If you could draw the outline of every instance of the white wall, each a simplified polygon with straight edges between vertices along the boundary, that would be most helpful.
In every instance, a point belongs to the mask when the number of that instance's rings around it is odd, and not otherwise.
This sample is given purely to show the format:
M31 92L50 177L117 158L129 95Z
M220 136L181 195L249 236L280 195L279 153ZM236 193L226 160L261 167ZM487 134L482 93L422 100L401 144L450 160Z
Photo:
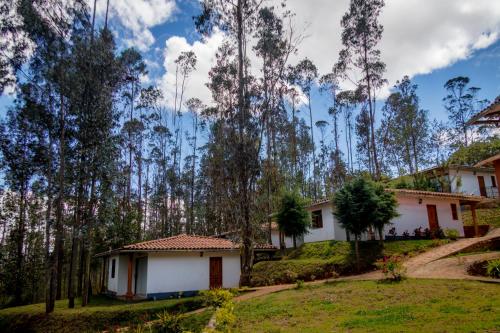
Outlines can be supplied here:
M108 274L107 289L112 292L117 293L118 291L118 273L119 261L119 257L120 256L116 255L108 258ZM112 261L115 260L115 275L113 279L112 277Z
M326 240L336 239L336 236L333 223L334 219L332 207L332 203L326 203L321 205L317 205L308 209L311 212L318 210L321 210L322 215L323 227L321 228L310 228L308 233L304 235L304 242L314 242Z
M392 220L392 224L388 226L384 229L384 236L388 234L389 230L395 226L397 235L401 236L407 230L412 237L415 229L422 227L422 231L429 226L427 211L427 205L436 205L439 226L443 229L456 229L462 237L464 235L459 201L451 198L428 198L422 197L422 201L419 205L419 197L398 195L397 198L399 205L397 209L400 216ZM344 229L333 215L333 207L329 202L320 206L322 211L323 223L323 228L313 229L304 236L304 242L308 243L312 242L328 240L336 240L343 241L347 240L345 229ZM453 220L451 208L452 203L456 204L457 210L458 220ZM279 246L278 231L272 234L273 245ZM366 240L369 235L363 234L361 239ZM316 206L309 211L317 210L319 206ZM350 240L354 240L353 235Z
M422 230L429 227L427 211L427 205L436 205L439 226L444 230L447 229L456 229L462 237L464 234L459 201L454 199L442 198L422 198L422 203L419 205L419 198L415 196L398 196L397 199L399 205L397 209L400 215L392 220L392 225L387 226L384 230L386 236L391 228L395 226L397 234L401 236L406 230L412 235L415 228L422 227ZM451 206L452 203L456 204L457 208L458 220L453 220Z
M277 230L272 230L271 235L271 237L272 245L278 248L279 250L280 246L279 231ZM285 237L285 240L284 238L286 248L293 248L293 239L290 237ZM297 246L300 246L303 242L300 240L296 240Z
M483 176L485 181L485 186L488 188L492 186L491 175L495 176L494 172L476 172L475 175L473 171L459 170L457 173L457 170L449 170L449 174L451 185L451 192L458 193L470 194L475 195L480 195L479 183L477 177L478 176ZM461 179L461 186L457 186L458 180Z
M141 257L136 261L134 261L134 264L138 263L137 272L137 284L135 284L135 281L133 286L136 286L135 294L137 295L145 296L147 293L147 269L148 259L146 255L145 257ZM136 270L134 267L134 280L135 278L135 274Z
M117 295L125 295L127 291L128 273L128 254L120 254L117 269L118 280L117 285ZM132 286L134 285L133 283Z
M223 275L223 288L238 287L240 275L240 256L239 251L227 252L208 252L204 251L202 257L200 257L200 252L179 252L157 253L149 253L148 257L147 276L147 292L148 294L184 291L192 291L209 289L209 257L222 257Z

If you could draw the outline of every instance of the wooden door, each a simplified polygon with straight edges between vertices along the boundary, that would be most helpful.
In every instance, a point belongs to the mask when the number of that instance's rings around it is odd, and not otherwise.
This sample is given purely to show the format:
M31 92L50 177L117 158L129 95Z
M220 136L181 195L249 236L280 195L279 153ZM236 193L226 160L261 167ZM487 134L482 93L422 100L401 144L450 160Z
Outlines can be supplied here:
M209 285L210 289L213 289L222 288L223 283L222 262L222 257L210 257L210 265L209 263L210 270L209 274L210 278Z
M429 229L432 231L436 231L439 227L436 205L427 205L427 209L429 225Z
M486 197L487 195L485 183L484 177L482 176L477 176L478 182L479 183L480 195Z

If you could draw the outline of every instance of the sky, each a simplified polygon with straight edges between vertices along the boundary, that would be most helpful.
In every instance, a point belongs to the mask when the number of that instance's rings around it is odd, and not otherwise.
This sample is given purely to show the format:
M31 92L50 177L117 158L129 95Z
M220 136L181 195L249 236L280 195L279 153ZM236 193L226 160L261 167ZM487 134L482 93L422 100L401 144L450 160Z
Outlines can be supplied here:
M445 96L444 84L448 79L458 76L468 76L471 80L471 85L482 88L478 97L493 100L500 92L500 0L387 0L380 18L384 31L380 47L382 58L387 67L386 78L390 84L379 93L381 99L388 95L392 86L405 75L409 75L418 86L421 107L429 111L429 117L445 121L447 116L441 99ZM174 89L175 60L182 51L193 50L198 58L197 68L187 83L186 100L190 97L197 97L210 104L210 93L206 87L208 72L213 65L215 52L224 39L224 35L218 31L203 39L195 30L193 18L200 11L200 0L110 0L110 27L115 35L119 48L136 47L142 54L148 66L149 73L141 79L144 85L154 84L162 89L167 99L167 103L171 103ZM342 46L340 21L348 6L350 0L287 0L287 7L296 14L293 19L294 28L304 36L298 52L289 61L293 65L307 56L315 63L321 75L330 71ZM313 94L312 104L314 121L328 119L327 111L331 101L316 90ZM12 104L13 96L1 96L0 101L0 116ZM106 0L97 0L97 21L100 25L105 12ZM263 4L278 7L282 0L267 0ZM91 6L94 0L87 0ZM258 64L253 70L258 71Z

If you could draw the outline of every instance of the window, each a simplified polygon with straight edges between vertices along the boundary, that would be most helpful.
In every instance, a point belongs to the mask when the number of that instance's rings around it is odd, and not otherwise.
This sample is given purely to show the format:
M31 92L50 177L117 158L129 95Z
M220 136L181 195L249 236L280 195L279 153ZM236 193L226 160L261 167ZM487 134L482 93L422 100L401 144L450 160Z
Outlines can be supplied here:
M312 228L315 229L319 228L323 228L322 215L322 210L312 211Z
M496 183L496 179L495 176L492 175L491 178L492 187L497 187Z
M457 205L452 203L451 205L451 209L452 215L453 220L458 220Z
M115 271L116 259L112 259L111 270L111 278L115 278Z

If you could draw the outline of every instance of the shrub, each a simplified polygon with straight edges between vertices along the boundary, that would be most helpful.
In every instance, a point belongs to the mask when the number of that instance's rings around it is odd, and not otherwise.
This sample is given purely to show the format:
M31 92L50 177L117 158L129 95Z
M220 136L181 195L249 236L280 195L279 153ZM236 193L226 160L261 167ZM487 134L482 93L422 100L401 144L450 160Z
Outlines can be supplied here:
M262 262L256 264L253 269L251 283L254 286L261 286L277 284L293 283L298 280L309 281L337 276L339 272L344 272L353 269L352 263L333 260L311 259L299 259L297 260L289 260Z
M377 262L377 266L382 270L386 278L393 281L400 281L405 278L406 269L402 263L402 258L398 256L393 256L389 257L385 257L381 260Z
M500 278L500 259L495 259L497 260L492 260L488 262L486 267L486 271L488 275L494 278Z
M232 327L236 320L234 313L234 305L232 301L227 302L225 305L217 309L215 313L216 329L219 332L229 332L231 327Z
M459 232L455 229L446 229L445 232L446 238L451 239L449 240L454 240L458 239L459 236Z
M162 313L157 314L157 317L160 323L160 325L158 329L159 332L166 333L179 333L183 332L182 325L182 321L184 317L183 315L170 313L166 311Z
M233 293L228 290L222 289L215 289L211 290L200 291L200 295L205 306L210 306L214 308L218 308L223 306L231 301L233 297Z
M416 239L420 239L422 238L424 234L423 235L422 227L420 227L415 229L414 230L414 236Z
M302 289L304 286L304 281L300 280L297 280L296 283L296 287L294 288L298 289Z

